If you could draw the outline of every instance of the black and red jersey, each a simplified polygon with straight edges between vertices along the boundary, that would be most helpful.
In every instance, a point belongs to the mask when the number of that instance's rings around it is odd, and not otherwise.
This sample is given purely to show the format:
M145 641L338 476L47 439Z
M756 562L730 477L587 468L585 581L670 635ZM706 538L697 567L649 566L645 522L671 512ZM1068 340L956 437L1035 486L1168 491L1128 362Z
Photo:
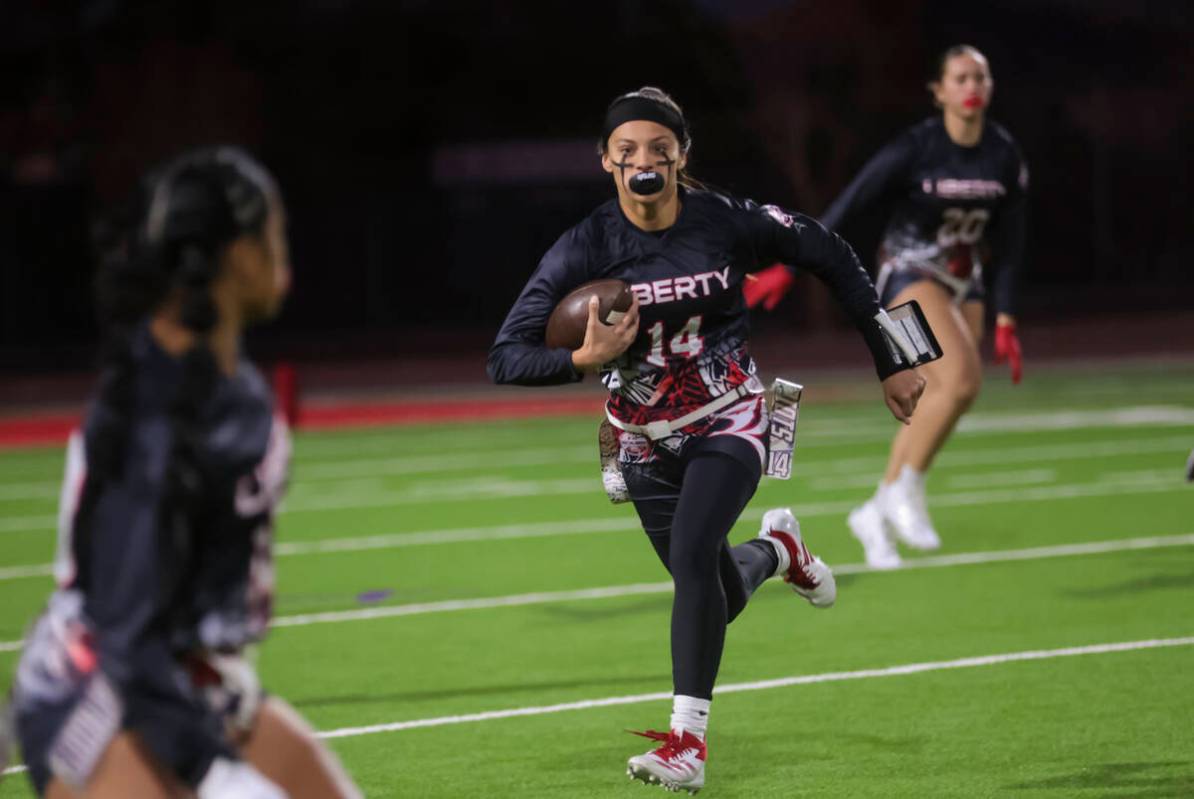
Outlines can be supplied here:
M957 145L949 136L939 115L912 126L878 152L833 203L820 220L830 229L838 231L858 212L876 204L891 209L878 254L880 264L920 268L962 280L970 279L976 268L988 270L997 312L1014 313L1015 280L1024 252L1028 168L1014 140L1003 127L987 119L980 142L973 146Z
M615 199L599 206L588 218L565 233L546 254L509 313L489 354L488 372L495 382L528 385L558 384L580 380L567 349L548 349L543 342L546 322L555 305L572 289L594 279L617 278L629 283L639 302L641 317L637 339L622 357L602 370L602 379L611 394L609 409L620 420L634 424L676 419L745 384L757 384L756 367L748 349L749 319L741 288L746 274L779 260L813 273L829 285L867 341L882 375L888 355L874 319L879 307L874 288L850 246L810 217L709 192L681 189L681 209L674 226L657 233L643 231L626 218Z

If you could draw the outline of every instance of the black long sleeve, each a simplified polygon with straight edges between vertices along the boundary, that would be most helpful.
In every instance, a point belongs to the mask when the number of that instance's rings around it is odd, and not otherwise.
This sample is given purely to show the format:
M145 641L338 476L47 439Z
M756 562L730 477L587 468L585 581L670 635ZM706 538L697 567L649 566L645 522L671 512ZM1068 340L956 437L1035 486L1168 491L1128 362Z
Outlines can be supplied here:
M544 332L548 318L559 301L571 290L585 281L585 271L576 252L584 252L577 242L578 232L574 229L563 235L542 259L508 314L489 352L487 367L488 374L495 383L530 386L563 384L580 381L583 377L573 366L570 350L564 348L548 349L544 342Z
M1027 223L1028 172L1021 155L1016 174L1007 178L1007 185L1013 187L1002 208L991 236L994 255L992 270L993 296L996 312L1015 315L1018 276L1024 260Z
M886 197L897 188L901 179L905 174L915 154L915 144L911 135L905 133L886 145L867 162L846 188L838 196L821 217L822 224L831 230L837 231L853 217Z
M774 206L764 206L748 212L746 218L758 263L763 264L779 261L791 269L798 268L813 274L828 286L866 342L879 376L885 378L894 372L889 349L875 318L880 306L873 284L852 248L839 236L826 229L820 222L802 214L787 212Z

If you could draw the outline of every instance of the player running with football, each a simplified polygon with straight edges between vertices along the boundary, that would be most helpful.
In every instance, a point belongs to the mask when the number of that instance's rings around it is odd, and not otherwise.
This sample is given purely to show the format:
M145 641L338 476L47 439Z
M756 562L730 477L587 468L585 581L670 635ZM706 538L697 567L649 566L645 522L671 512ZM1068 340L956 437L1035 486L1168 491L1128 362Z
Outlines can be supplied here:
M489 354L489 374L499 384L543 385L576 382L587 372L599 372L610 393L606 416L618 432L618 459L628 492L650 541L674 582L671 634L674 701L669 733L647 732L660 746L628 761L631 777L695 793L704 783L707 717L728 623L742 611L752 593L769 577L781 576L815 607L830 607L836 592L832 571L805 548L796 519L785 508L766 512L758 538L731 548L726 538L760 481L767 445L768 415L755 363L747 350L748 317L741 289L745 274L776 259L813 272L830 286L870 346L888 407L901 422L911 418L924 383L905 363L896 363L875 319L881 313L874 289L849 246L808 217L695 189L684 177L691 141L681 109L664 91L647 87L616 98L607 110L600 143L601 163L613 180L618 195L565 234L550 248L510 311ZM544 342L545 324L558 302L572 289L599 278L618 278L631 285L636 300L620 321L608 326L598 320L598 299L590 301L587 330L581 347L549 349Z
M900 562L896 540L918 550L936 550L941 542L928 514L924 489L925 474L962 415L976 398L983 378L980 351L985 305L984 270L993 285L995 311L995 360L1010 363L1012 383L1020 383L1022 359L1015 318L1016 274L1023 258L1028 174L1023 157L1008 131L985 117L994 87L987 59L974 47L959 45L944 51L929 87L942 113L910 128L877 153L828 209L821 221L831 230L839 230L861 211L879 204L891 210L879 251L877 289L886 307L917 299L942 347L943 357L923 368L929 385L914 421L898 431L891 446L887 469L874 496L848 516L849 528L864 547L867 563L873 568L895 568ZM745 287L748 304L773 308L793 282L792 270L778 264L760 273L758 281Z
M274 316L291 282L283 207L274 179L239 149L221 148L188 152L149 179L127 225L118 225L98 283L99 302L109 328L106 365L84 427L69 440L55 575L59 585L28 637L14 680L11 713L30 777L38 794L46 797L252 799L361 796L337 761L287 703L263 693L244 649L266 633L272 600L272 516L288 478L289 436L259 371L241 355L241 333L245 325Z

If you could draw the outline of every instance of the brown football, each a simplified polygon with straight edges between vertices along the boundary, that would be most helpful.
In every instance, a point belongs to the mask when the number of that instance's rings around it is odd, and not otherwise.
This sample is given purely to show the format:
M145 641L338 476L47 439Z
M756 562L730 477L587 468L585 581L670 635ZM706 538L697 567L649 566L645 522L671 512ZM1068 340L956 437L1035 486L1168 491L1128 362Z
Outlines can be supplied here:
M588 320L588 299L595 294L599 297L599 318L606 324L613 324L620 318L618 314L626 312L632 305L633 295L628 284L619 279L603 279L586 283L573 290L560 301L549 318L545 332L545 342L548 348L560 348L577 349L583 344Z

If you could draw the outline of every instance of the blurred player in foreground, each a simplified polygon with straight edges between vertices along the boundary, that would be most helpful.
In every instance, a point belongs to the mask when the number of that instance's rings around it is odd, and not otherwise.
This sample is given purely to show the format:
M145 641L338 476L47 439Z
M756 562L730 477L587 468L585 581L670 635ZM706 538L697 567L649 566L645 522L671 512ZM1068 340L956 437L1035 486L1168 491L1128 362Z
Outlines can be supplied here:
M47 797L250 799L361 796L339 764L288 705L263 693L244 649L265 635L273 599L272 516L286 485L290 440L262 377L241 352L242 329L276 314L291 283L283 205L274 179L239 149L221 148L186 153L149 179L126 227L118 224L98 284L100 308L108 327L107 361L83 429L72 436L68 449L55 575L59 585L28 637L14 683L12 714L29 775L38 793Z
M980 351L985 306L984 267L994 287L996 362L1009 361L1013 384L1021 380L1022 361L1015 316L1016 275L1023 257L1028 171L1015 141L1003 127L985 118L994 87L987 59L973 47L959 44L942 53L929 88L942 112L905 131L875 155L821 218L828 229L839 230L861 211L879 204L891 212L878 255L877 289L886 307L917 299L942 347L943 358L923 367L928 386L914 422L898 431L892 444L887 469L874 497L849 514L850 530L864 547L867 563L874 568L895 568L900 562L895 540L919 550L936 550L941 542L928 514L924 488L925 474L960 418L976 399L983 378ZM778 264L760 273L758 281L745 287L748 304L773 308L793 282L792 270Z
M750 596L768 577L781 576L815 607L830 607L836 592L832 571L805 548L796 519L785 508L766 512L758 538L731 548L726 537L758 485L766 456L768 420L762 385L747 345L748 317L741 289L745 274L777 259L812 272L829 284L870 347L888 406L899 420L909 420L925 383L914 371L894 362L875 317L881 312L873 286L849 246L808 217L696 189L684 173L692 142L680 107L663 91L648 87L619 97L608 107L599 147L603 167L610 175L618 195L560 238L542 260L507 317L489 354L489 375L502 384L543 385L580 381L586 372L599 372L610 393L606 416L617 432L618 463L646 534L675 583L670 637L675 695L669 733L643 733L661 743L655 750L629 759L630 777L693 793L704 784L707 718L728 622L742 612ZM587 333L579 349L549 349L544 342L544 327L555 305L572 289L597 278L618 278L630 284L637 301L620 321L608 326L599 321L597 300L590 303Z

